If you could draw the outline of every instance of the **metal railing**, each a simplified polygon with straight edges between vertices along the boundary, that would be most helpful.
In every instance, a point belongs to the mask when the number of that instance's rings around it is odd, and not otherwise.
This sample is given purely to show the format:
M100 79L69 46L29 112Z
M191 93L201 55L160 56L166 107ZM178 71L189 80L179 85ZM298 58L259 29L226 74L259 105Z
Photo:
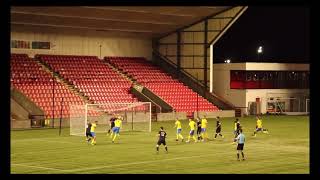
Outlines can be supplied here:
M218 96L214 93L211 93L206 89L204 84L200 82L194 77L189 73L182 69L181 68L179 74L177 78L185 84L192 88L192 89L210 102L219 107L220 109L225 110L234 110L235 106L223 98ZM177 65L172 62L166 57L162 55L158 51L154 50L153 53L153 58L156 64L157 64L162 67L166 71L174 76L177 72Z

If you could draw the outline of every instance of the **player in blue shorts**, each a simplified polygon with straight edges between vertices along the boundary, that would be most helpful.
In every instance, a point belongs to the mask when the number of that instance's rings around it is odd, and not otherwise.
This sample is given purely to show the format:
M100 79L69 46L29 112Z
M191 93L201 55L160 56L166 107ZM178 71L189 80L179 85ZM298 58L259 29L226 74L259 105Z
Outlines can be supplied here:
M112 142L113 144L117 136L119 136L121 125L122 127L122 118L120 115L115 121L115 127L113 127L113 130L112 128L114 136L112 140Z

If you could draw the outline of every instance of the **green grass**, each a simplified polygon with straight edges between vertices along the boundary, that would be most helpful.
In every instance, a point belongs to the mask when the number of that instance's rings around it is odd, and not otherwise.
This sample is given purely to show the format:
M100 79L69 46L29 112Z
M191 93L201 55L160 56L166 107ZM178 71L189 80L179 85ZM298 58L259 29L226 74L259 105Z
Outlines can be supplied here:
M219 138L208 142L194 143L184 143L175 141L174 121L168 122L157 122L152 124L152 133L134 132L122 132L120 137L115 144L111 144L111 139L102 133L97 135L97 145L93 146L86 143L84 137L69 136L69 129L62 129L62 136L58 136L59 129L11 131L11 173L16 174L35 173L45 174L60 173L91 173L114 173L118 174L129 173L137 174L142 173L170 174L181 173L185 174L206 173L212 174L239 173L243 174L258 173L270 174L277 173L309 173L309 116L264 116L263 121L264 127L269 129L269 134L259 133L256 138L251 136L255 126L255 117L240 118L246 137L246 142L244 152L247 160L238 162L236 158L236 145L232 145L233 136L232 132L234 118L222 118L222 132L225 137L224 139ZM155 146L157 139L156 135L160 126L164 126L168 134L167 141L169 153L165 153L163 145L160 148L160 153L156 155ZM208 129L209 137L213 138L215 127L215 120L209 119ZM183 129L182 134L186 139L189 131L187 127L188 121L183 119L182 124Z

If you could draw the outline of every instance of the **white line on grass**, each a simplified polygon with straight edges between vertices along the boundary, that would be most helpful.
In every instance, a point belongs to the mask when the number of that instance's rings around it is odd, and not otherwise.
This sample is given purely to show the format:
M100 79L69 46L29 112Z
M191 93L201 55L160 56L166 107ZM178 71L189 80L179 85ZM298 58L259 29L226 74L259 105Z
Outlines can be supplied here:
M212 154L210 155L205 155L193 156L185 157L165 159L160 160L144 161L128 163L118 164L112 165L108 165L95 167L87 168L83 168L67 170L67 171L71 172L78 171L95 170L104 168L108 168L122 166L132 165L143 164L158 162L169 161L183 159L197 158L201 157L216 156L216 154Z
M23 164L19 164L15 163L10 165L16 166L20 166L34 168L40 169L49 170L57 171L66 172L67 170L52 168L45 167L39 166L29 165Z
M99 170L97 169L110 168L115 167L132 165L145 164L157 162L162 162L175 160L186 159L203 157L216 156L218 155L214 154L208 154L206 155L202 155L185 157L171 158L159 160L155 160L143 161L138 162L126 163L110 165L101 166L85 168L71 169L65 169L67 170L53 168L49 168L40 166L36 166L21 164L12 164L12 165L29 167L41 169L57 171L61 172L70 173L74 173L78 171ZM292 158L290 159L300 159L298 158L290 157ZM221 155L225 153L223 153L218 154ZM220 143L219 145L221 145Z
M43 141L47 142L51 143L49 142L56 143L71 144L76 144L78 145L82 142L75 143L77 142L72 142L66 141L62 140L64 141L54 141L46 139L39 139L35 140L27 139L22 142L29 142L30 140L33 141ZM19 143L21 143L20 141Z
M67 173L69 172L69 173L78 171L95 170L99 169L108 168L114 167L131 165L144 164L158 162L169 161L183 159L195 158L212 156L216 156L216 154L211 154L213 155L204 155L194 156L175 158L159 160L145 161L144 161L129 163L118 164L112 165L99 166L97 167L86 168L70 169L66 170L53 168L49 168L40 166L36 166L23 164L19 164L15 163L16 164L11 164L11 165L28 167L41 169L50 170L59 171Z

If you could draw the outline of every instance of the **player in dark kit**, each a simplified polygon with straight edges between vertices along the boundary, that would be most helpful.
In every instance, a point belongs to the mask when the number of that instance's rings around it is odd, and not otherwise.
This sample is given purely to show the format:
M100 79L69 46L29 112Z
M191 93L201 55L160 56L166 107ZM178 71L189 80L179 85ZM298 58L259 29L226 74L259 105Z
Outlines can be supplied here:
M114 123L117 118L116 119L115 114L110 120L110 129L108 131L108 135L111 133L109 132L113 133L111 131L115 125L115 123ZM112 138L112 133L111 136Z
M165 149L168 154L168 151L165 139L167 134L166 133L163 129L163 127L160 127L160 132L159 130L158 136L159 138L156 146L157 154L159 153L159 147L162 143L165 147Z
M225 137L221 134L221 125L220 118L218 115L217 120L216 124L217 122L216 127L216 131L214 139L216 139L216 138L218 134L223 138Z
M235 139L240 133L241 125L239 119L237 118L235 122L235 133L234 131L235 135Z
M93 125L89 122L87 123L86 134L86 139L88 143L89 143L92 137L92 135L90 131L91 131L91 126Z
M199 118L197 118L197 131L198 141L200 141L202 139L201 134L201 122Z

